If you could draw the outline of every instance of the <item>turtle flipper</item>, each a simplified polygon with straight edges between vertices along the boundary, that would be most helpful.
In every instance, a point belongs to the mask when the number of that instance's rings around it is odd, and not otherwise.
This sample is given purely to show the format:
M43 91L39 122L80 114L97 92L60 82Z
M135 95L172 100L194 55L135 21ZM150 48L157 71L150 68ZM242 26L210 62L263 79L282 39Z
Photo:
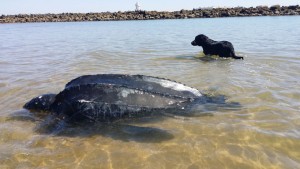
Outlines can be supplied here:
M45 119L35 127L35 131L39 133L46 134L57 135L62 132L65 128L67 124L63 118L59 118L57 115L51 114L52 115L48 115Z

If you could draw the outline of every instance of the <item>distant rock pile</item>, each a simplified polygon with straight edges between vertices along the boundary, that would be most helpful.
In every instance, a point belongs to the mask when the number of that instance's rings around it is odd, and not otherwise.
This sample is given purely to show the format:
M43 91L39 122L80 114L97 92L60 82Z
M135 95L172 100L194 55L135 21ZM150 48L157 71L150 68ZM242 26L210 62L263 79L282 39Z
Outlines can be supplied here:
M171 12L161 11L162 12L154 11L138 11L116 12L87 13L72 13L50 14L30 14L8 15L0 15L0 23L15 23L38 22L69 22L92 21L106 21L129 20L142 20L165 19L174 19L197 18L204 18L227 17L232 17L255 16L271 16L294 15L300 15L300 9L299 5L289 6L283 6L275 5L270 7L264 6L260 6L247 8L243 7L227 8L202 8L190 10L184 10Z

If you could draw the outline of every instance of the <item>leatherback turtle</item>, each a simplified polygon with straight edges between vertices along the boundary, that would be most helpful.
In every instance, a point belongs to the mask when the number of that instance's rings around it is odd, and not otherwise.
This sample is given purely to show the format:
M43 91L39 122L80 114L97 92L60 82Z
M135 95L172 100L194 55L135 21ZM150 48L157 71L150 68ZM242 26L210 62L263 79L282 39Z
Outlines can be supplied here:
M111 122L119 119L133 117L147 116L159 113L159 112L186 111L191 103L203 96L199 90L171 80L156 77L141 75L107 74L100 74L96 75L84 75L70 81L60 93L56 94L46 94L35 97L24 105L24 108L34 112L49 112L54 118L51 123L59 123L85 121L98 122Z

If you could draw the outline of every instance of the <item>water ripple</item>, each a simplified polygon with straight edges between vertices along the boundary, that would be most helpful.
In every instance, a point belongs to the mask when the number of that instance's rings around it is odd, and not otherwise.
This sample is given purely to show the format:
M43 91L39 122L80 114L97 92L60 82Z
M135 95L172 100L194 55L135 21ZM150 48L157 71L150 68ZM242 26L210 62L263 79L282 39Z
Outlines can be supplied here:
M287 17L250 17L148 21L65 23L48 23L8 24L0 25L0 138L0 168L91 168L96 166L102 168L299 168L300 164L300 101L300 87L299 29L292 29L291 24L300 25L299 15ZM53 137L34 132L36 120L32 114L14 114L23 107L24 103L35 96L45 93L59 93L67 82L81 74L117 73L144 74L172 79L199 89L206 94L227 96L227 101L241 103L241 109L213 109L208 116L184 117L168 117L161 120L148 120L128 123L133 126L110 128L77 127L70 128L69 135ZM227 40L233 43L238 54L245 56L245 60L237 60L203 56L202 48L189 45L198 33L203 33L216 40Z

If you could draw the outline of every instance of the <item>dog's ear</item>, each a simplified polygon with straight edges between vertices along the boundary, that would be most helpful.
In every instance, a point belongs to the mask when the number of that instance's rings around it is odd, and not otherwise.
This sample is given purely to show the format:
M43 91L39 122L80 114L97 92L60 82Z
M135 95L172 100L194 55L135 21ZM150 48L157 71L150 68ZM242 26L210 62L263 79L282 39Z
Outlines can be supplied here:
M206 36L207 35L201 34L196 37L196 38L203 41L203 40L207 40L209 38Z

